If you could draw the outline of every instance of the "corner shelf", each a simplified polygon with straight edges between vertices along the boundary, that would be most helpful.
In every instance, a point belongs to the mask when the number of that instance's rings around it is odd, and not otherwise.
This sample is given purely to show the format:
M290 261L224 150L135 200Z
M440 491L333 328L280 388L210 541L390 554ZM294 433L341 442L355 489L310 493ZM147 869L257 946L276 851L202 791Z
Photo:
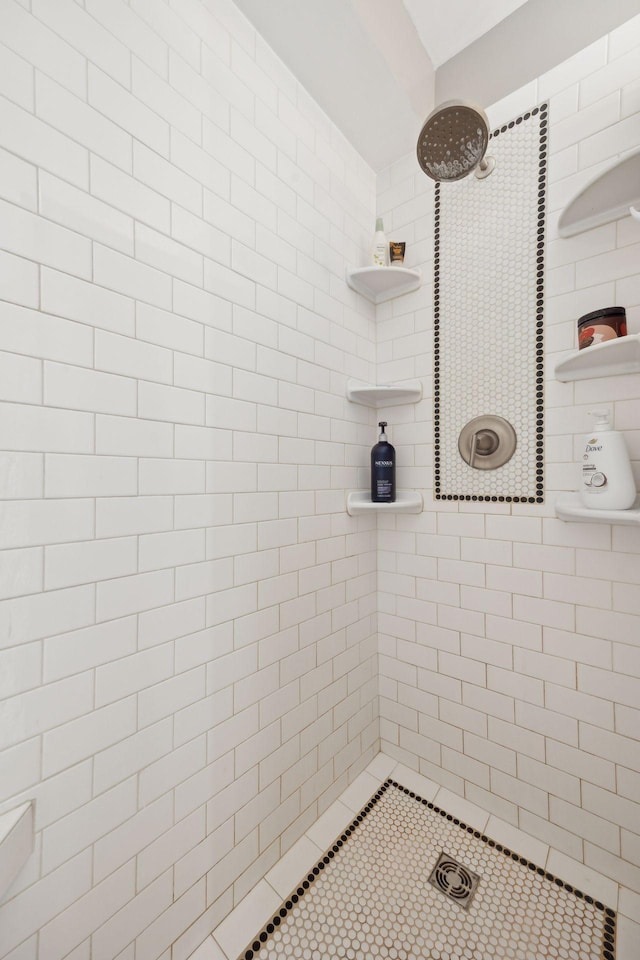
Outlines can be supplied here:
M395 503L373 503L370 498L370 491L352 491L347 494L346 503L347 513L351 516L368 513L391 513L420 514L423 509L423 495L415 491L397 491Z
M0 899L11 885L31 854L34 848L34 827L33 804L30 800L19 806L0 815Z
M347 389L346 394L349 401L372 407L393 406L406 403L415 403L422 399L422 383L417 380L409 381L399 384L374 385L351 379L347 383Z
M562 212L558 225L559 236L563 238L570 237L587 230L629 214L631 206L640 203L640 150L617 162L609 169L598 176L574 197Z
M346 282L354 290L372 302L377 304L417 289L421 282L421 270L402 267L388 267L371 266L359 268L346 268Z
M640 334L630 334L630 335L590 346L575 352L557 364L555 370L556 378L563 382L640 372Z
M571 521L593 523L608 523L630 525L640 525L640 502L636 500L636 505L626 510L599 510L589 508L583 505L581 497L578 493L568 493L560 495L556 502L556 516L563 521Z

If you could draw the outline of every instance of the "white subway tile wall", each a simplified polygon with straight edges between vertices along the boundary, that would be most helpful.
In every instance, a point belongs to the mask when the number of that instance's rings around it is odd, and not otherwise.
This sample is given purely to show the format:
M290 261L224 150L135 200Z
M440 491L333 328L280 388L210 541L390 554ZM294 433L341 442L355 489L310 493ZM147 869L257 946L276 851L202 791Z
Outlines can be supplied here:
M353 781L378 751L375 519L346 517L345 491L364 482L374 414L345 400L347 377L375 380L375 308L346 288L343 265L364 263L375 216L376 177L229 0L99 0L21 3L5 0L0 11L0 396L0 533L0 813L28 797L36 800L36 851L0 905L1 957L185 958Z
M628 217L569 239L558 238L557 221L565 203L590 179L640 142L640 102L625 112L640 78L640 16L570 60L489 109L490 122L496 127L548 97L550 108L546 331L546 503L536 506L430 503L432 454L431 353L432 314L422 292L379 306L378 379L423 377L426 398L414 407L390 409L391 435L398 448L400 486L426 488L426 511L419 517L385 518L379 524L380 718L384 752L579 862L622 884L619 909L637 922L640 884L640 536L630 527L561 523L553 514L558 491L577 489L580 436L592 425L588 412L595 403L612 410L617 428L625 431L640 489L640 379L638 375L562 384L554 380L554 364L577 346L576 320L583 312L615 304L626 306L630 332L640 333L640 226ZM432 274L433 188L409 156L379 174L379 208L389 235L407 242L409 262L421 265L427 278ZM477 336L500 337L490 317L469 317Z
M2 560L0 567L0 813L26 798L36 798L36 851L0 905L0 957L184 960L306 832L323 847L333 804L383 746L388 754L447 790L451 808L469 812L471 803L557 849L557 873L595 871L621 883L620 911L640 920L640 710L640 541L632 528L561 523L553 514L555 492L574 487L574 461L592 402L609 405L629 441L640 482L640 383L636 376L557 385L553 363L574 345L577 315L618 301L627 308L631 331L640 332L639 227L624 219L568 241L556 237L561 207L584 183L639 141L640 17L489 110L499 124L548 96L551 102L546 401L547 502L541 508L431 502L433 456L431 314L433 190L408 156L377 177L377 211L426 277L421 290L375 309L345 287L344 265L364 263L376 208L376 178L229 0L58 0L5 1L0 14L5 57L0 58L0 447ZM398 485L425 491L427 508L421 516L379 519L347 517L344 491L365 485L375 414L344 399L348 376L375 382L420 377L425 399L388 412L399 460Z

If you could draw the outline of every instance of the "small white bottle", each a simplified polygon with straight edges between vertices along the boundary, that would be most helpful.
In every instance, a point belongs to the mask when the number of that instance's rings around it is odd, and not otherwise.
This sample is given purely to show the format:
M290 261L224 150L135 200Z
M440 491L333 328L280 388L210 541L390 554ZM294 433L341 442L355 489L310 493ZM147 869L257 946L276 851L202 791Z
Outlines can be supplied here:
M372 252L372 262L374 266L388 266L388 245L384 231L383 222L382 218L377 217Z
M625 510L632 506L636 498L635 482L624 437L620 432L612 430L609 413L605 411L593 411L594 421L593 433L585 435L582 463L582 499L585 506L592 509L615 510Z

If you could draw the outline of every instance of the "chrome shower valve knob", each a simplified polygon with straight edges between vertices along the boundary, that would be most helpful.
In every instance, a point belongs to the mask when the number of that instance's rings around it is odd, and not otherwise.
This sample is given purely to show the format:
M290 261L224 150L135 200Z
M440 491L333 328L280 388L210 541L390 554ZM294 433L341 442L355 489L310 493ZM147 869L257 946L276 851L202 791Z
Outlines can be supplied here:
M469 466L475 469L488 470L496 469L509 461L514 454L517 444L516 432L511 424L503 418L496 415L485 415L471 420L465 425L460 433L458 441L458 448L461 456Z

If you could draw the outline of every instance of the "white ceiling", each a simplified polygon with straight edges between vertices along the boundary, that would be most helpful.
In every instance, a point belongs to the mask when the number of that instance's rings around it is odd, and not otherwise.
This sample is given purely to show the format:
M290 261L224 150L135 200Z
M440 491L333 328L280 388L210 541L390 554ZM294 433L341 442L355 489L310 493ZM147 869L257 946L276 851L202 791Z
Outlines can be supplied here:
M638 0L392 0L235 0L239 7L309 93L376 172L414 150L419 133L437 95L439 102L457 98L474 101L486 108L638 14Z
M423 0L239 0L235 2L308 91L373 168L378 171L414 149L423 121L434 105L434 69L500 21L526 0Z
M431 109L433 102L433 68L401 0L235 0L268 43L374 170L380 170L411 149L419 130L419 118Z
M525 0L449 0L402 0L417 30L419 37L436 69L487 32L525 3Z

